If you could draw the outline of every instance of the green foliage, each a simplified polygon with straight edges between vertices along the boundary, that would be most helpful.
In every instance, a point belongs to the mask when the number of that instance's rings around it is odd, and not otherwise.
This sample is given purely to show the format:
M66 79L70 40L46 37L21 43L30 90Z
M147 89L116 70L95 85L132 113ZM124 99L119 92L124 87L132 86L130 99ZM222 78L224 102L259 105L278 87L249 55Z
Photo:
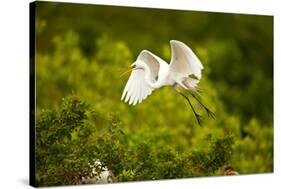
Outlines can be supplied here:
M88 164L94 161L91 157L93 148L90 143L90 136L94 131L95 128L91 126L86 122L88 109L89 106L75 98L71 99L65 99L60 110L56 111L44 111L37 117L36 124L36 179L37 185L42 185L46 186L48 185L69 184L78 183L80 176L87 174L91 171Z
M186 12L135 9L67 4L46 3L38 2L36 40L36 97L37 117L36 124L37 184L42 185L78 184L82 176L89 174L94 161L98 158L114 175L114 181L128 181L201 176L222 175L221 168L228 163L241 174L273 172L273 38L272 31L273 17L195 12ZM170 39L178 39L188 44L195 52L203 63L204 68L199 86L202 90L202 100L216 115L216 120L209 119L198 103L192 99L195 108L204 118L202 128L198 126L189 106L185 103L184 99L168 87L157 90L142 103L132 107L120 101L121 94L128 77L120 78L121 73L131 64L143 48L148 49L168 61L170 57L170 48L168 43ZM75 93L79 98L64 98ZM73 17L73 11L78 12Z
M92 170L91 166L96 159L102 161L102 167L107 167L114 175L116 181L126 181L167 179L189 177L207 175L212 175L230 160L230 155L232 151L233 139L233 135L226 135L225 137L216 139L210 138L204 141L205 147L194 151L186 150L179 153L169 146L164 150L155 147L152 142L141 142L136 146L130 146L127 134L121 129L122 123L117 115L111 115L103 121L108 127L101 132L97 132L97 113L90 110L89 105L74 96L64 99L60 109L56 111L43 111L37 116L36 145L36 182L38 186L60 185L73 184L80 184L82 177L90 174Z

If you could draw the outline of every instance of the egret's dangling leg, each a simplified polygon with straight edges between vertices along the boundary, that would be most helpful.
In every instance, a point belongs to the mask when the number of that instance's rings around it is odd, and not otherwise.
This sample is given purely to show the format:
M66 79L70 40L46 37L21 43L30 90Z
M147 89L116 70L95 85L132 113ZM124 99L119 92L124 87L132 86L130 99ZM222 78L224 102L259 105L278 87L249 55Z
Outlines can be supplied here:
M208 116L213 118L214 120L215 118L215 114L203 104L200 100L194 93L189 90L187 90L199 103L205 110L207 112Z
M191 88L187 82L183 81L182 83L179 83L180 85L181 86L194 97L205 110L207 112L208 116L213 118L214 120L215 118L215 114L206 107L194 93L197 92L196 89L197 88Z
M194 114L199 125L200 127L201 125L201 119L200 121L201 117L195 110L191 102L187 96L182 93L176 86L172 87L182 96L187 100Z

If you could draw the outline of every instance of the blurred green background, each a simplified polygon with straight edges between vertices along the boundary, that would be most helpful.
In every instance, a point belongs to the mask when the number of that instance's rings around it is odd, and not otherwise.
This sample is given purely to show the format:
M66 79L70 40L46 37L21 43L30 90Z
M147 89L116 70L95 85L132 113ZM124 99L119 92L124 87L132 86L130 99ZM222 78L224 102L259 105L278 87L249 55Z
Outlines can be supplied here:
M170 148L177 152L188 151L204 148L206 136L212 136L220 138L229 133L234 135L233 150L228 163L236 169L240 174L273 172L273 16L265 16L170 10L143 8L136 8L74 4L37 2L36 7L36 104L38 115L45 109L60 109L61 99L71 95L75 95L92 106L94 110L105 117L112 113L116 114L123 122L122 129L126 134L126 141L131 149L147 140L155 149L164 150ZM202 62L204 68L199 87L203 90L202 101L217 115L215 120L209 118L194 100L195 108L204 116L203 125L199 128L190 108L182 97L168 87L157 90L143 102L135 106L130 106L120 100L122 92L128 77L120 78L120 74L134 61L142 49L147 49L169 62L171 56L169 42L172 39L180 40L189 45L194 51ZM103 124L97 126L102 132Z

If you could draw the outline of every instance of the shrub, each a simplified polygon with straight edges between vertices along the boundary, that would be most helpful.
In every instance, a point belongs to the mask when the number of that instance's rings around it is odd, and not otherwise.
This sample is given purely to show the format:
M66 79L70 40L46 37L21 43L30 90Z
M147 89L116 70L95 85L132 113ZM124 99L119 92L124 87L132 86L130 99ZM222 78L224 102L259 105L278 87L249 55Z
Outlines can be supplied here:
M61 107L57 110L44 110L37 115L36 136L36 182L38 186L76 184L80 184L83 177L90 175L97 159L101 162L101 168L97 167L98 172L102 172L102 168L106 167L113 173L115 182L120 181L154 180L161 179L183 178L197 176L214 175L216 171L229 162L231 156L233 141L233 136L229 134L221 138L216 138L210 137L203 141L206 147L194 150L177 151L166 144L164 148L156 148L153 143L145 140L129 146L130 141L126 133L120 128L123 124L118 115L114 114L107 116L102 116L91 109L89 105L75 96L64 98ZM103 119L103 128L99 129L96 124L102 121L97 119L97 115Z

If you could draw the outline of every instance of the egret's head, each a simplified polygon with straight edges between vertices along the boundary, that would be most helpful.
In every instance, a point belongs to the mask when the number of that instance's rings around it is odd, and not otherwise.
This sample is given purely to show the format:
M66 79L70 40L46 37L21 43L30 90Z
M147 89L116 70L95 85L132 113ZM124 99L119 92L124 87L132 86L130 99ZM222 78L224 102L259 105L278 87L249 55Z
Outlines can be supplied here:
M136 69L146 69L147 67L146 63L142 62L144 61L138 60L134 62L131 66L133 70Z
M127 74L131 72L132 70L137 69L137 66L135 61L134 63L129 66L126 70L127 71L125 71L119 76L122 77Z
M121 77L125 75L128 73L129 73L133 70L140 69L144 69L144 71L147 67L147 65L142 61L138 60L136 61L128 67L128 69L119 76Z
M128 67L126 71L125 71L119 76L122 77L127 74L131 72L132 70L141 69L145 69L146 64L142 61L136 61Z

